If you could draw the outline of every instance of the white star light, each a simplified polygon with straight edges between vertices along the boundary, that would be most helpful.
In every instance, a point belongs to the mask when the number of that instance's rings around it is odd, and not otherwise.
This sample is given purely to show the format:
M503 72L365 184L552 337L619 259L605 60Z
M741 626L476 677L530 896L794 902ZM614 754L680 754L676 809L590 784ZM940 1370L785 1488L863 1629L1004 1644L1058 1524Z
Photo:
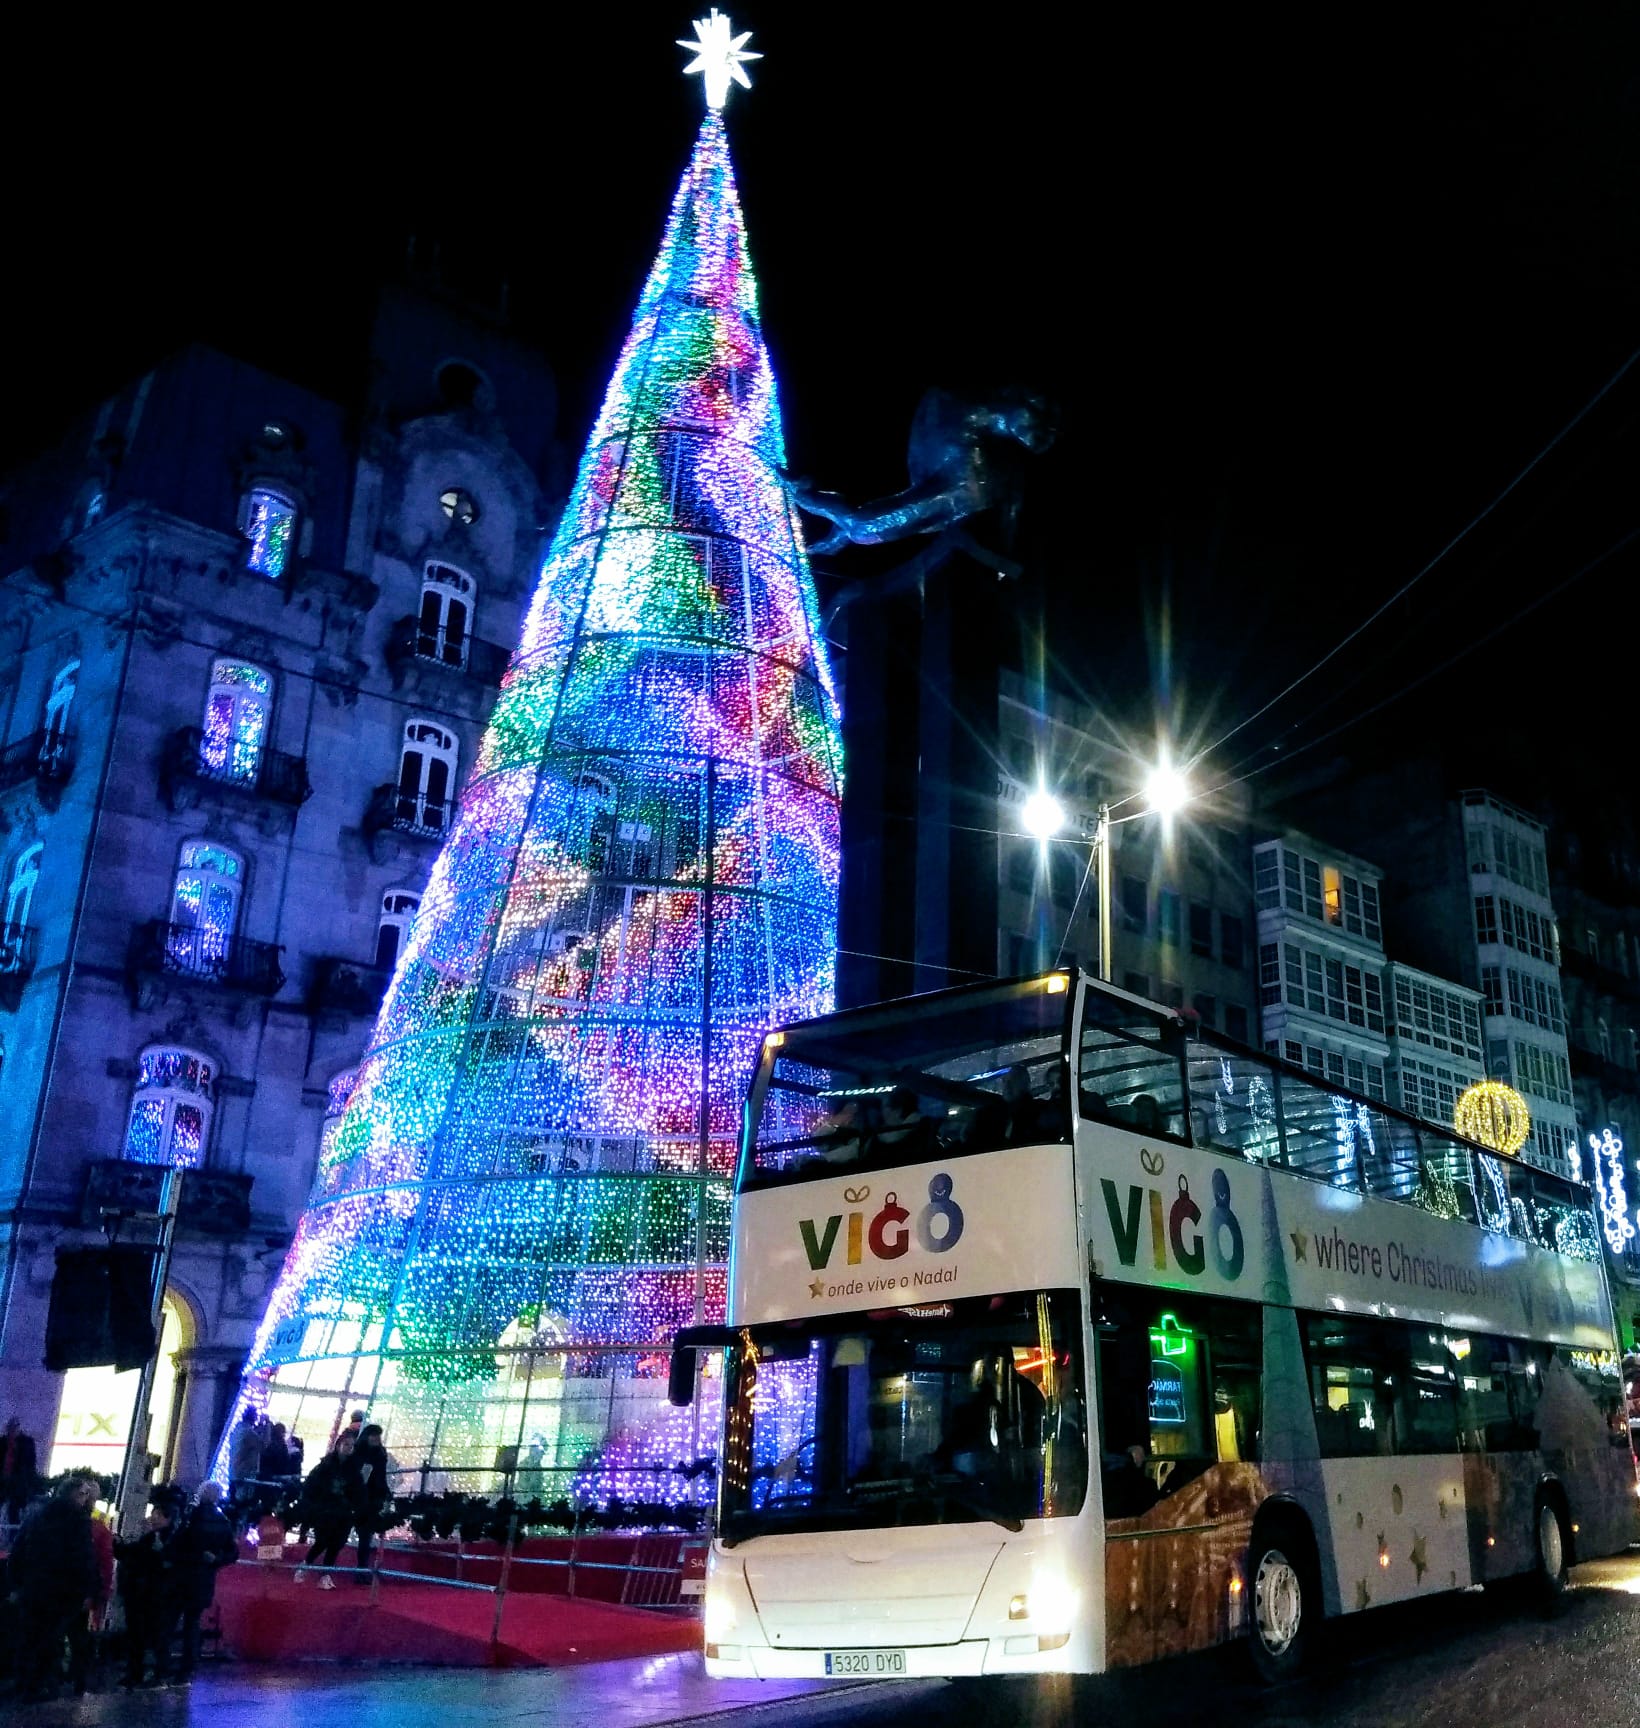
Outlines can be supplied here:
M684 68L686 74L702 73L708 107L720 111L725 105L731 79L749 90L752 85L742 63L762 58L762 54L743 51L750 38L750 30L734 37L730 19L713 7L709 18L694 21L696 41L677 40L677 45L695 54L695 59Z

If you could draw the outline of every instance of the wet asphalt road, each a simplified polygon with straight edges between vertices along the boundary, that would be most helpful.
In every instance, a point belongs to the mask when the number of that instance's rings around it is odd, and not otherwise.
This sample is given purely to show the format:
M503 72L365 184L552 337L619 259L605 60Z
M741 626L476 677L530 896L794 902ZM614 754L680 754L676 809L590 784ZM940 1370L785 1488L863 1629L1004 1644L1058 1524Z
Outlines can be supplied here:
M1252 1685L1233 1652L1215 1652L1076 1684L1050 1680L969 1690L933 1681L844 1688L806 1687L798 1695L751 1685L724 1687L705 1680L692 1657L564 1670L504 1673L310 1668L288 1673L242 1668L203 1673L189 1693L104 1694L2 1715L53 1728L414 1728L656 1728L669 1721L788 1728L922 1728L950 1723L977 1728L1220 1728L1470 1728L1640 1728L1640 1556L1639 1552L1577 1569L1569 1596L1547 1615L1519 1595L1467 1594L1358 1616L1331 1629L1313 1677L1273 1691Z

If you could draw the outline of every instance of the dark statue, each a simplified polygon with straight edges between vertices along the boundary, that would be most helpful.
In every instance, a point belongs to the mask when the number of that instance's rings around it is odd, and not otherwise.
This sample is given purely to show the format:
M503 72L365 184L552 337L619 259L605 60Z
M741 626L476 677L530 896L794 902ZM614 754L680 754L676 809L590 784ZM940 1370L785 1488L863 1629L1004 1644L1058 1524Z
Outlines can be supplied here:
M924 394L913 420L908 451L909 485L901 492L855 508L835 494L811 491L804 482L792 482L792 495L801 510L830 522L833 531L809 548L822 556L851 544L872 545L919 536L935 537L905 565L869 583L871 593L882 595L911 585L958 551L1005 577L1018 577L1022 568L1012 555L1022 494L1020 452L1039 453L1051 447L1057 422L1052 405L1036 394L1007 389L972 397L933 387ZM855 583L836 598L833 612L864 590ZM978 540L967 525L986 516L985 543Z

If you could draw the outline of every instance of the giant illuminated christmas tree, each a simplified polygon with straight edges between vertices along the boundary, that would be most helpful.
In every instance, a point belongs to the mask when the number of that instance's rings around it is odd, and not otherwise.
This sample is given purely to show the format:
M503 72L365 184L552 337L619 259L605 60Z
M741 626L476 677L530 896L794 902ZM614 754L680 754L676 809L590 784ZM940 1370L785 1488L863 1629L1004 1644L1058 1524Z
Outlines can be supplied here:
M841 755L836 709L800 527L781 482L783 434L720 109L745 47L716 13L696 26L709 107L452 830L435 868L340 1125L327 1149L247 1368L246 1399L322 1444L342 1410L368 1405L401 1464L432 1463L474 1489L515 1446L530 1489L667 1493L645 1470L689 1453L692 1440L664 1404L664 1349L676 1327L722 1315L731 1180L741 1099L766 1028L832 1005Z

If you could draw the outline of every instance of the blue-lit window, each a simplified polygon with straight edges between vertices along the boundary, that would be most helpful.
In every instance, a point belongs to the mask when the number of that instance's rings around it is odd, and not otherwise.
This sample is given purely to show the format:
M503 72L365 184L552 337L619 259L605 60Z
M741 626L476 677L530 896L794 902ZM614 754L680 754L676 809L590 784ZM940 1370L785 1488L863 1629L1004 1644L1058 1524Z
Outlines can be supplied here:
M392 968L398 960L420 902L420 893L403 889L391 889L383 894L375 962L378 967Z
M295 503L286 495L267 487L258 487L251 490L245 501L243 531L248 542L247 569L275 580L281 578L285 572L292 550L298 511Z
M225 973L237 923L244 876L244 862L238 854L213 842L198 840L186 842L181 849L173 893L168 941L168 962L174 969L209 976Z
M196 1168L203 1164L214 1103L215 1064L191 1049L152 1047L142 1052L122 1155L129 1161Z
M43 843L36 842L18 854L12 863L6 882L3 925L0 925L0 974L20 970L26 955L25 936L30 919L33 894L39 878Z
M252 664L221 659L214 661L206 705L200 751L202 767L215 778L253 784L257 779L270 726L273 681L270 675Z

